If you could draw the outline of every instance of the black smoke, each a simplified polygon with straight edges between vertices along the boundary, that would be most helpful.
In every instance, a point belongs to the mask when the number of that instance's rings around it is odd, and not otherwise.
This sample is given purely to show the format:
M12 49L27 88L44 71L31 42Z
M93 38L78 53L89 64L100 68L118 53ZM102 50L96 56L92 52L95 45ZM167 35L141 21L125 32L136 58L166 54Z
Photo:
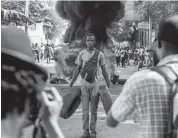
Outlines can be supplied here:
M106 29L113 21L117 21L121 19L124 15L124 5L122 2L118 1L58 1L56 5L56 10L60 17L69 20L71 24L67 29L65 33L64 40L65 43L70 43L74 40L80 40L85 34L85 32L91 32L95 34L97 38L98 42L103 42L105 43L107 39L106 30Z

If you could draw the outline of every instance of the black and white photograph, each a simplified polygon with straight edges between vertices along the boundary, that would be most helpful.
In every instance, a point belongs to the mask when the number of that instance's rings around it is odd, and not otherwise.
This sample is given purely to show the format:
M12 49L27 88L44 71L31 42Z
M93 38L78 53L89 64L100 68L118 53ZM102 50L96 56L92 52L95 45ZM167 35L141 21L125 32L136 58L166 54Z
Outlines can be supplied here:
M1 0L1 137L4 138L178 138L178 1L135 0L93 1L81 0L75 1L71 0L67 1L49 0Z

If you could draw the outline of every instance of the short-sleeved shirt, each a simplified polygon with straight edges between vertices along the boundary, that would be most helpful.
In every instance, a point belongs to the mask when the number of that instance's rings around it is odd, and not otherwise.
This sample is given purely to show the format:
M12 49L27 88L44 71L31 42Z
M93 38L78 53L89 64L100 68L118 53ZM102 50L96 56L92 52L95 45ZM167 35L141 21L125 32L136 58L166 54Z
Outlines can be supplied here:
M165 80L163 76L162 76L156 72L149 70L143 70L141 71L136 73L128 79L126 83L123 88L122 92L116 100L111 108L112 115L114 119L120 122L126 120L131 114L135 113L137 119L141 126L140 137L143 138L162 138L166 135L167 129L169 110L169 106L172 86ZM174 71L178 74L178 54L176 55L168 56L159 62L158 66L160 66L164 65L172 67Z
M101 72L101 66L104 65L105 65L105 59L104 54L100 51L98 56L97 69L97 74L95 78L95 81L92 83L90 83L86 81L82 78L80 78L81 80L81 85L84 86L97 86L101 85L101 81L99 80L103 79ZM94 51L91 53L90 53L86 50L84 50L80 52L75 62L77 65L81 65L82 63L82 67L84 67L87 61L94 55L95 51Z
M124 57L125 55L125 50L122 50L121 53L121 57Z
M118 49L116 52L116 57L118 57L122 54L121 53Z

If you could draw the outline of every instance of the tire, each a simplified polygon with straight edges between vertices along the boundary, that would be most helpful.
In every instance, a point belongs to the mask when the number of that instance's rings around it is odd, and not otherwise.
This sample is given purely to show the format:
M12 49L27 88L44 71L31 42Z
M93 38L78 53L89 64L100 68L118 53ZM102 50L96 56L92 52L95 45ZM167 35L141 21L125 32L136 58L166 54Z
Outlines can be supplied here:
M119 79L119 75L113 75L110 81L114 84L116 84L117 83Z
M124 85L127 80L125 79L119 79L117 83L117 84L122 85Z
M105 86L102 87L100 87L99 91L99 95L103 104L104 109L106 114L107 114L110 109L112 105L112 102L108 89L107 90Z
M63 107L60 114L60 117L64 119L67 119L72 116L80 104L81 102L81 88L79 87L71 87L63 90L62 91L66 93L63 97Z

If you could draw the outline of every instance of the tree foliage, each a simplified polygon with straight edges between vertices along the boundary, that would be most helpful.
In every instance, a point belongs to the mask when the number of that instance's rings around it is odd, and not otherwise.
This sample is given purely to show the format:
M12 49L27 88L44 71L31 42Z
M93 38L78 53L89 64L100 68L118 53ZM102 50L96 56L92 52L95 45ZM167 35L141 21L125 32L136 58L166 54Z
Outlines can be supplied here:
M38 19L43 19L44 16L46 16L46 10L43 2L35 0L36 1L29 1L29 18L35 21L40 20ZM20 12L25 14L25 7L26 1L1 1L1 8L3 8L9 10L14 10L18 12Z
M148 21L149 19L149 15L153 20L154 22L158 23L164 18L170 15L174 14L178 14L178 1L139 1L135 2L135 4L137 13L141 15L141 19L144 21Z
M45 27L49 29L50 28L51 28L51 32L49 35L49 31L46 35L50 36L49 39L52 39L55 34L56 30L56 20L53 19L55 19L52 15L52 9L50 8L51 4L50 1L43 1L36 0L32 1L29 1L29 19L30 19L34 22L44 22ZM1 8L12 11L10 12L11 16L13 14L17 16L17 14L21 15L26 13L25 12L26 1L1 1ZM14 18L12 19L18 20L18 18ZM24 22L25 24L25 21Z
M132 42L134 38L134 29L132 25L133 23L133 21L119 21L121 22L116 22L110 25L110 26L107 30L108 35L112 37L116 42L120 42L127 41Z

